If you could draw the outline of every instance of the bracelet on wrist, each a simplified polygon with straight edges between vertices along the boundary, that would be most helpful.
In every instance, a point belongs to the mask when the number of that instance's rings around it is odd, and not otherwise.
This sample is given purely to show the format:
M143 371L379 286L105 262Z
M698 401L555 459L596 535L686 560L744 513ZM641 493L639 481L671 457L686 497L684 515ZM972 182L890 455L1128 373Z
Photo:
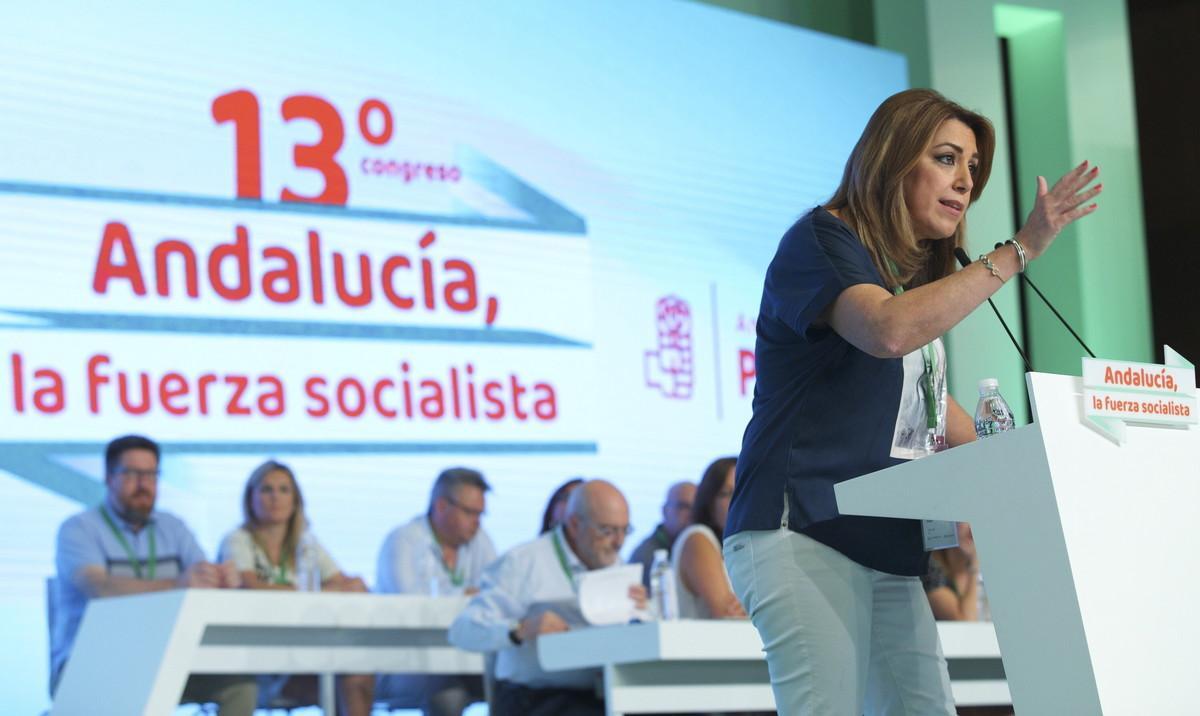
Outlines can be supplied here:
M1004 280L996 267L986 254L981 254L978 259L989 272L996 278L1002 281Z
M1020 264L1019 272L1024 274L1027 264L1027 256L1024 248L1015 237L1005 242L1005 243L1013 246L1017 253Z

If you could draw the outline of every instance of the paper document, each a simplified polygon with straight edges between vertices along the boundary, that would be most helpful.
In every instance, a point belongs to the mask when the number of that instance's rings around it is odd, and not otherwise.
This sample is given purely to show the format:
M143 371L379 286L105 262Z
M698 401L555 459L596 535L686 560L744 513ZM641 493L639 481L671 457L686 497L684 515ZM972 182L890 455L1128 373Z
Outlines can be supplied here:
M629 597L629 591L632 586L641 584L643 568L642 564L631 564L585 572L579 577L578 594L580 610L585 620L593 625L625 624L634 619L645 618L645 614L637 608L635 602Z

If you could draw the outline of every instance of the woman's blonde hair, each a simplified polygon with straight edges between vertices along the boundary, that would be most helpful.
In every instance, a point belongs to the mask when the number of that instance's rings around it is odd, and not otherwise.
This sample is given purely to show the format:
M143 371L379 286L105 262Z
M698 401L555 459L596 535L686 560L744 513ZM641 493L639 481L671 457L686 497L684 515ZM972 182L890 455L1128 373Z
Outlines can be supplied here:
M273 460L268 460L254 469L247 480L244 490L242 503L244 520L243 527L249 532L256 543L266 551L257 531L262 525L255 515L253 507L253 493L268 475L277 471L286 475L290 482L294 497L294 505L292 514L289 519L280 554L280 561L294 560L297 545L307 526L307 521L304 515L304 503L301 491L293 472L288 466Z
M974 132L979 156L971 193L972 205L980 197L990 175L995 145L994 128L986 117L968 110L930 89L909 89L886 99L873 114L847 161L840 186L825 206L834 211L857 233L889 287L922 285L946 276L954 271L954 249L965 243L965 217L949 240L921 242L915 234L904 198L904 181L924 155L939 127L947 120L958 119Z

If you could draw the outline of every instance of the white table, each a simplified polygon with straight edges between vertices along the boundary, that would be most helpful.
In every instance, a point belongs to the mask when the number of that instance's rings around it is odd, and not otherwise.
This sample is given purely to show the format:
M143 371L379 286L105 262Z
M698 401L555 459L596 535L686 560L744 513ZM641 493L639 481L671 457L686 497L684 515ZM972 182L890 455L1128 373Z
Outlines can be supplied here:
M222 673L376 673L483 674L482 655L460 651L447 643L447 629L466 602L466 598L391 595L187 589L90 601L70 658L61 679L51 713L55 716L74 715L150 716L173 713L189 674Z
M679 621L586 628L538 637L539 660L545 670L602 668L607 713L613 716L626 713L699 712L761 710L775 710L761 640L750 622L741 620ZM1007 704L1011 702L1001 663L998 644L991 623L938 623L942 644L949 666L955 702L961 705Z

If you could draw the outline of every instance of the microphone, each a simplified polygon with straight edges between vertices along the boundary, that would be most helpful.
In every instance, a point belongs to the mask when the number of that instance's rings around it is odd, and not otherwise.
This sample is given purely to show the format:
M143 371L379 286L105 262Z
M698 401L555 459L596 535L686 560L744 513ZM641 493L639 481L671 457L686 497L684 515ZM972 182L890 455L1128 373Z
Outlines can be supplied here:
M1026 367L1028 372L1033 372L1032 366L1018 342L1009 328L992 300L989 297L988 302L1023 361ZM955 256L964 269L970 265L971 261L965 251L960 247L955 247L954 252Z
M1093 359L1097 356L1094 353L1086 344L1060 313L1026 275L1023 271L1019 273L1024 283L1029 286L1067 329L1076 340ZM1002 247L1005 243L997 243L994 248L998 249Z

